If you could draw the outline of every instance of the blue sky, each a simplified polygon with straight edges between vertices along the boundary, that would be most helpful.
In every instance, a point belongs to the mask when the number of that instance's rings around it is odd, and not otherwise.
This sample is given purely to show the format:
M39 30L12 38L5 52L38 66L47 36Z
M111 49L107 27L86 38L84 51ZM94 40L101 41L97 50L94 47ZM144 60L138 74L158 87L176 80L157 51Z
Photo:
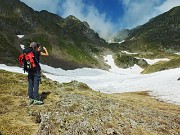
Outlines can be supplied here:
M130 29L143 24L147 22L150 19L156 16L169 10L173 7L178 6L180 6L180 0L19 0L25 3L29 6L38 11L42 10L46 10L53 13L57 14L62 17L64 18L70 15L73 15L82 21L84 21L88 22L88 23L92 29L96 31L100 36L106 39L108 39L112 33L116 33L115 32L126 28Z

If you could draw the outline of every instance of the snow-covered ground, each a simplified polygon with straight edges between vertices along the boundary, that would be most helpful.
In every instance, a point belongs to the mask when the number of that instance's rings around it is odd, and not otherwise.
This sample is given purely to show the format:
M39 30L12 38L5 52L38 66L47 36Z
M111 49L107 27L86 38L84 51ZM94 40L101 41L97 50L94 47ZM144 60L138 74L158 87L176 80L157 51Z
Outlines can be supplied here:
M180 68L172 69L150 74L140 74L140 72L144 69L142 69L136 65L134 67L126 69L121 69L116 66L112 57L112 55L107 55L105 58L106 63L110 65L111 69L108 71L106 71L98 69L84 68L73 70L68 70L66 71L59 68L53 68L49 66L41 64L42 69L45 73L44 74L49 78L55 81L62 82L69 82L72 80L76 80L88 84L92 89L106 93L119 93L126 92L145 91L149 91L151 95L155 96L155 97L165 101L168 102L178 104L180 105L180 81L176 81L178 80L176 79L180 77ZM0 65L0 69L2 69L14 72L23 73L23 69L16 67L11 67L1 64Z
M23 35L16 35L20 38L23 38L25 36Z
M174 54L179 55L180 55L180 52L177 52Z
M121 51L122 53L131 54L139 54L137 53L133 53L126 51Z
M109 40L108 43L116 43L120 44L124 42L126 41L124 40L123 40L119 42L117 42Z
M161 59L153 59L155 60L149 59L143 59L147 61L147 63L151 65L159 61L169 61L171 59L165 58Z

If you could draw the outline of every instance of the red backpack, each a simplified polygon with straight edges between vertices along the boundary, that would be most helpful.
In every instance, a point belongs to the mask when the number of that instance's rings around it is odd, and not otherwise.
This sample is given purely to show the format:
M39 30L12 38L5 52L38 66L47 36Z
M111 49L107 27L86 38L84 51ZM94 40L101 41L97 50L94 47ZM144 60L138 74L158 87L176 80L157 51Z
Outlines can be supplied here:
M37 66L37 64L35 56L32 48L30 47L28 48L26 48L24 49L22 54L20 54L18 58L20 65L24 70L24 72L27 71L35 69Z

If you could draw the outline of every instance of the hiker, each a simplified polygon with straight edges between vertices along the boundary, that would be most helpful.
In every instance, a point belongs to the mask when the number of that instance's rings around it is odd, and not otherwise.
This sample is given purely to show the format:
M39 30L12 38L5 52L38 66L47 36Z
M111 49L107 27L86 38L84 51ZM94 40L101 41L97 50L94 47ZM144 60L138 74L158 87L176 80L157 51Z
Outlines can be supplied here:
M39 89L39 84L41 77L41 68L39 63L40 57L40 55L44 56L48 56L49 54L46 48L44 46L43 49L43 53L41 50L40 44L39 44L35 42L31 42L30 45L30 46L33 50L33 51L35 58L36 64L37 66L31 70L32 69L28 70L28 95L30 100L30 104L35 104L39 105L43 104L43 101L40 101L40 98L38 93Z

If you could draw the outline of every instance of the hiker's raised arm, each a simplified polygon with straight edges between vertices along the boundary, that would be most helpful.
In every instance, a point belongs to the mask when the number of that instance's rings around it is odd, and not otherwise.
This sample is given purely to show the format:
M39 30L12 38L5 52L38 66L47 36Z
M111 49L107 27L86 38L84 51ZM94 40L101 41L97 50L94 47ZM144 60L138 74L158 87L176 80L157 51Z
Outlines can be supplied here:
M45 56L49 56L49 54L46 48L44 46L43 48L44 52L40 52L41 55Z

